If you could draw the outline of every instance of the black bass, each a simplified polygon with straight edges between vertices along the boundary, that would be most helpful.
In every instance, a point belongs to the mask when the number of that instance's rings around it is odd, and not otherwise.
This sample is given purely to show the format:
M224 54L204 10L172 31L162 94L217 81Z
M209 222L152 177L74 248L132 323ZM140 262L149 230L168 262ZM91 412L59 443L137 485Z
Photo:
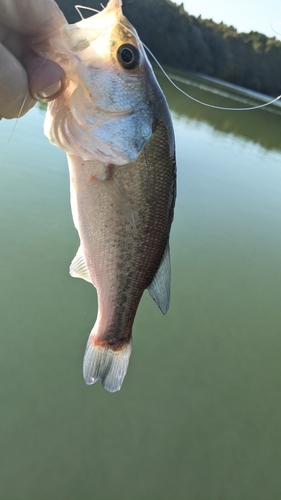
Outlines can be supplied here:
M98 315L86 347L83 370L86 383L91 385L100 379L106 390L114 392L120 389L127 370L132 346L132 326L141 297L146 287L164 315L168 310L170 298L170 270L169 237L173 215L176 191L176 175L174 134L168 107L136 31L122 14L122 0L110 0L104 10L73 25L66 25L61 28L59 36L51 40L43 55L57 62L65 69L70 84L61 96L49 104L45 127L45 132L51 142L63 150L68 158L71 188L71 205L74 223L80 237L80 247L70 267L71 276L82 278L96 286L98 297Z

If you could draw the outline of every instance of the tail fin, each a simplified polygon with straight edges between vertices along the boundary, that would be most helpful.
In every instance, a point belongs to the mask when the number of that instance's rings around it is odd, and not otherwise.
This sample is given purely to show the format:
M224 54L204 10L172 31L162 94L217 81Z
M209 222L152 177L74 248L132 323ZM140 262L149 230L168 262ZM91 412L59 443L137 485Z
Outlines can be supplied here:
M132 346L132 342L125 345L123 349L116 351L114 351L109 348L94 344L92 340L92 335L90 335L86 348L83 364L83 373L86 384L90 385L95 383L100 379L104 388L110 392L115 392L120 390L128 367Z

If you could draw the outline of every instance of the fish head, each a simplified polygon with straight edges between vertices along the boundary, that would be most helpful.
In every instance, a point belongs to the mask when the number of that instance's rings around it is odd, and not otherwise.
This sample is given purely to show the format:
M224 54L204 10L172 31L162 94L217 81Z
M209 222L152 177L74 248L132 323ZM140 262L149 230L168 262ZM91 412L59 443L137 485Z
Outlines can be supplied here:
M126 111L137 98L136 91L142 92L144 84L142 80L144 67L147 61L144 50L136 31L123 15L121 0L111 0L105 9L100 12L73 25L64 25L61 30L62 36L67 47L71 52L70 63L68 70L68 76L90 92L95 104L106 111ZM133 91L136 97L133 98ZM130 94L131 99L127 100Z
M121 0L110 0L106 8L97 14L71 25L66 25L61 28L57 62L63 66L71 83L64 94L49 106L50 113L44 130L50 140L69 154L76 154L84 160L98 160L107 164L122 165L135 160L151 136L155 114L154 103L164 98L156 80L142 44L135 29L123 15Z

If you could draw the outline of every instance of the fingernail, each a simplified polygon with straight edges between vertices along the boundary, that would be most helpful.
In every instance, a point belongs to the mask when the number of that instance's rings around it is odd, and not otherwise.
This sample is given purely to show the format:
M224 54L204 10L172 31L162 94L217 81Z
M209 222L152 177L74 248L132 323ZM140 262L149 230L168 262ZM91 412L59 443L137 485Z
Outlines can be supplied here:
M47 87L43 90L41 92L37 92L36 94L36 98L39 100L47 100L55 96L60 90L62 86L62 82L60 80L56 82Z

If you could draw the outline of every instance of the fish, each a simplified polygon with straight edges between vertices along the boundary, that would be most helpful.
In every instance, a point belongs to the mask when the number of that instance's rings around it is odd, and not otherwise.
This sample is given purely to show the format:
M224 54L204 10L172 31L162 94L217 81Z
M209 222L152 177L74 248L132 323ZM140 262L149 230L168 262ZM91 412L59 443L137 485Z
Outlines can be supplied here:
M65 24L47 44L40 54L60 64L66 72L68 83L66 90L48 105L44 130L51 143L66 153L69 167L71 207L74 225L79 234L80 246L70 266L70 276L87 280L97 289L98 311L96 321L87 341L83 364L84 381L90 385L100 380L106 391L113 392L120 390L127 371L132 348L132 326L141 299L146 288L164 315L168 311L170 300L170 261L169 238L176 196L176 170L174 130L167 102L158 83L137 32L122 13L122 0L109 0L107 6L101 11L74 24Z

